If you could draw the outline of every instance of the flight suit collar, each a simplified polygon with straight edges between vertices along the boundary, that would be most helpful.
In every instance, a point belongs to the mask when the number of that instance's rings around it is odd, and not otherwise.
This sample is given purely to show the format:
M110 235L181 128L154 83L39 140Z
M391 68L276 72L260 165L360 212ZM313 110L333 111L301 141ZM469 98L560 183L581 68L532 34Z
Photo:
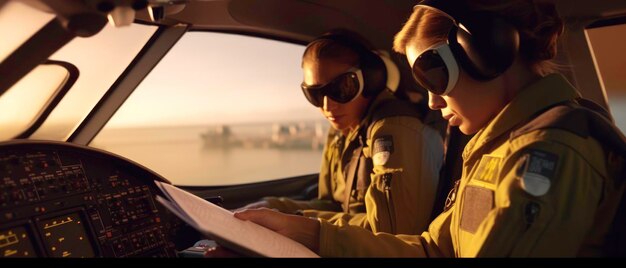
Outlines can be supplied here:
M463 160L468 161L471 154L478 151L485 145L502 135L542 110L549 107L562 102L580 97L578 91L560 74L555 73L546 76L533 83L518 93L510 103L506 105L498 115L484 128L475 135L468 143L463 152Z
M359 126L353 130L347 135L346 139L351 142L359 136L359 132L364 129L367 129L369 125L371 117L373 116L376 107L385 101L394 98L393 93L388 90L384 90L378 94L371 102L366 110L365 115L359 124Z

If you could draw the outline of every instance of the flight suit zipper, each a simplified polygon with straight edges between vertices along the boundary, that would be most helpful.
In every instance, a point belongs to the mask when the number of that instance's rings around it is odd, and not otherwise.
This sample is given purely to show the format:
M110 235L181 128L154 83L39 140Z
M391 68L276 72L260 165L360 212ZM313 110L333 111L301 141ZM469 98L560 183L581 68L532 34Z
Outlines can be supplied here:
M392 188L391 184L392 178L392 174L390 173L386 173L381 176L383 182L384 190L386 198L390 226L391 228L391 233L396 233L395 218L394 208L393 201L391 194L391 190Z
M461 188L464 188L467 182L464 182L463 179L459 179L455 184L454 202L451 206L456 206L456 211L452 215L456 214L457 221L460 221L460 215L459 211L462 211L464 205L461 199L462 191L461 193ZM457 258L461 256L461 235L460 222L458 222L455 229L456 237L455 241L456 251ZM465 175L466 171L464 169L462 176Z

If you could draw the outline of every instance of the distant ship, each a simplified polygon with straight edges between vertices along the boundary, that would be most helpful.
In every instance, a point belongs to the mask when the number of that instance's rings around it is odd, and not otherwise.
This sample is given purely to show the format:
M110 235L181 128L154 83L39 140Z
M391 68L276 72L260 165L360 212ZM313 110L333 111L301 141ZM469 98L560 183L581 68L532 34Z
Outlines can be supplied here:
M324 141L323 139L324 135L322 127L320 123L317 123L313 126L301 123L299 124L274 124L272 128L271 147L282 149L306 149L317 150L322 149L324 145Z
M243 138L235 136L229 126L225 125L219 125L209 129L205 132L200 134L206 148L221 148L225 149L229 148L240 147L251 149L256 148L272 148L284 150L289 149L319 150L323 149L325 140L324 128L320 122L314 124L296 123L290 123L272 124L271 133L268 137L261 134L255 137L247 137Z
M229 126L225 125L219 125L214 128L209 129L208 131L200 134L201 137L204 142L204 147L228 148L235 146L241 145L241 142L236 140Z

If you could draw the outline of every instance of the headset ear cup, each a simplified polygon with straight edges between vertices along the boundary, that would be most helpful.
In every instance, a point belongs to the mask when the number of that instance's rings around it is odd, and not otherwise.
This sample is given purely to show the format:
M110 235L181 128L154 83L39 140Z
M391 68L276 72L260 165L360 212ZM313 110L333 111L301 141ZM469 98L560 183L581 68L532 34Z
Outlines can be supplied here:
M387 81L387 73L385 65L382 59L378 55L371 51L366 51L368 52L360 54L361 60L361 65L360 67L363 73L364 83L363 96L367 98L371 97L376 95L386 88Z
M500 73L505 71L511 66L515 59L516 55L518 55L520 40L519 33L517 28L500 17L491 17L492 31L488 33L491 46L494 48L492 53L489 54L490 61L495 68Z
M478 53L475 52L472 38L466 31L455 26L450 31L448 37L448 44L454 56L458 62L461 68L471 76L477 79L482 80L489 79L483 71L479 67L480 65L484 65Z
M386 79L386 83L385 87L393 92L397 91L400 81L400 71L397 65L393 61L389 55L388 51L381 50L377 50L376 53L382 60L385 66L385 70L387 75Z
M501 18L495 16L491 14L476 15L481 19L474 20L471 24L466 25L471 32L471 34L460 27L453 27L448 37L448 41L455 55L458 59L463 69L474 78L480 80L489 80L498 76L509 68L512 64L519 49L519 33L515 27Z

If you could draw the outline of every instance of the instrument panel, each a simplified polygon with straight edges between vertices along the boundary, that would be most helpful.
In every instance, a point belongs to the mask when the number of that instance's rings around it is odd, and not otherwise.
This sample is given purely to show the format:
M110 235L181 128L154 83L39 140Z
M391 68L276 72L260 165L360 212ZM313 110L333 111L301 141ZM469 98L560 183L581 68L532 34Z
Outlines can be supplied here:
M155 196L161 193L153 181L167 181L150 170L122 157L97 149L68 143L24 140L15 140L0 143L0 257L131 257L138 256L175 257L177 252L175 242L177 233L186 225L155 200Z

